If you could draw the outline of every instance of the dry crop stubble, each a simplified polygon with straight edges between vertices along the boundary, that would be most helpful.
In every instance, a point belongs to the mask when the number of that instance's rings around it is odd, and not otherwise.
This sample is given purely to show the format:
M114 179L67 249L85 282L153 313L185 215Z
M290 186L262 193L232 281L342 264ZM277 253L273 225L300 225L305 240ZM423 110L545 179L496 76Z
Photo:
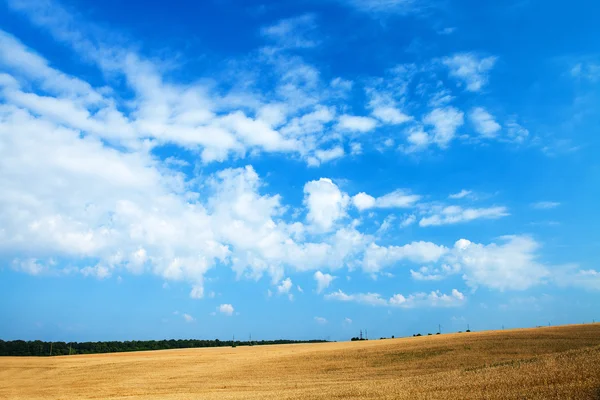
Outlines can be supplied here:
M553 399L600 399L600 323L559 327L441 335L411 338L335 343L169 350L148 352L69 356L46 358L0 357L0 399L285 399Z

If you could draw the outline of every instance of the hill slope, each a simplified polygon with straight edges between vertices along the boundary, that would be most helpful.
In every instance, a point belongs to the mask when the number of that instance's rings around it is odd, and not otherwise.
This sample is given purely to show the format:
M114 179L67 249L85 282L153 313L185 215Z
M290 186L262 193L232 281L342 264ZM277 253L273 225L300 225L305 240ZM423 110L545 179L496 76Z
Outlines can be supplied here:
M600 324L456 334L411 338L339 343L284 345L254 347L190 349L149 352L67 356L50 358L14 357L0 357L0 399L292 399L473 399L477 398L496 399L600 399Z

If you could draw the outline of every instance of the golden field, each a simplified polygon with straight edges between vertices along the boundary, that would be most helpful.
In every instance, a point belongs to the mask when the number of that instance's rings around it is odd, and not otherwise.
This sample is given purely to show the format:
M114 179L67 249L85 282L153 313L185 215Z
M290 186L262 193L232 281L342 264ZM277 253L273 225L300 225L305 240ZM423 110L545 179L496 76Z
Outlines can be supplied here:
M558 327L452 334L423 337L352 342L171 350L147 352L68 356L48 358L0 357L0 399L264 399L600 399L600 323Z

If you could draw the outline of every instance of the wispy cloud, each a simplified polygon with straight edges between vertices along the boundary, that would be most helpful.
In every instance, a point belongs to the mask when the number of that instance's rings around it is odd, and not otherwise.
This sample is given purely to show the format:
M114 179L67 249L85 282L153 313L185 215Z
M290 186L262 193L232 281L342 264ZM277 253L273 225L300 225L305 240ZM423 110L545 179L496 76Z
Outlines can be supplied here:
M297 17L283 19L272 25L265 27L261 30L262 35L275 41L276 44L284 48L309 48L317 46L319 41L312 36L317 27L315 14L305 14Z
M334 0L342 4L350 6L362 12L370 13L375 15L388 14L405 14L418 11L422 5L426 3L424 0Z
M469 117L476 131L482 136L487 138L491 138L495 137L497 133L501 130L501 126L493 119L495 118L482 107L476 107L470 112Z
M532 203L531 206L532 208L542 210L552 209L558 207L562 203L550 201L539 201L541 202Z
M465 295L454 288L450 294L444 294L439 291L433 291L429 293L417 293L406 296L400 294L396 294L387 299L376 293L365 293L347 294L340 290L329 294L325 295L325 299L329 300L347 302L353 302L366 305L405 308L432 307L455 307L464 304L466 300Z
M460 192L451 194L448 197L451 199L462 199L471 195L472 195L472 191L464 189L463 188Z
M419 221L419 225L423 227L430 226L435 226L460 223L471 221L478 219L496 219L510 215L506 207L501 206L485 208L463 208L459 206L446 206L438 212L423 218Z

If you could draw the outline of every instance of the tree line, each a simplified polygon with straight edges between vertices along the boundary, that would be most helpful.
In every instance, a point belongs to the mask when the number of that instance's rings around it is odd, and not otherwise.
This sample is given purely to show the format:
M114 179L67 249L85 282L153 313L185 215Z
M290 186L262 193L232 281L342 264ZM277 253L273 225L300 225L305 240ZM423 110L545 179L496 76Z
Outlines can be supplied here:
M107 353L172 349L214 347L228 347L281 344L308 343L316 343L327 342L323 340L282 340L240 341L229 340L223 341L218 339L212 340L184 339L172 340L124 341L86 342L62 342L28 341L19 340L7 341L0 340L0 356L55 356L62 355Z

